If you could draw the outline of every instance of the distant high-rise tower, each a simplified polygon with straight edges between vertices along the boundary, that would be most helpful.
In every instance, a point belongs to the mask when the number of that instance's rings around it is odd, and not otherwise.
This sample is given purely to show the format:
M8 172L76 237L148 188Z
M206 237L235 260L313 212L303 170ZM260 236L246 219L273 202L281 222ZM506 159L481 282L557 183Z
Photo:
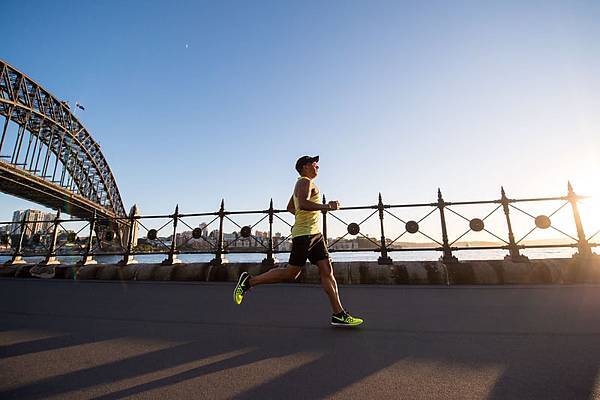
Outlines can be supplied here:
M208 231L207 224L203 222L203 223L200 224L199 227L200 228L202 233L201 236L206 239L208 236Z
M52 225L55 215L44 211L32 209L28 209L24 210L17 210L13 212L12 224L10 229L11 235L21 235L21 222L24 220L28 221L25 228L25 237L29 238L37 233L43 234L45 233L49 233L49 230Z

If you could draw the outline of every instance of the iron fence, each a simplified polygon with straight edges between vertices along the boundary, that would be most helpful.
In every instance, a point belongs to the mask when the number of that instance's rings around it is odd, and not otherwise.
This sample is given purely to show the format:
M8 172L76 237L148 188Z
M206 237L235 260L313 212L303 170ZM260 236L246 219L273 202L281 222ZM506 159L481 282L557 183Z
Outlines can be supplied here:
M600 230L586 237L578 205L580 201L590 197L577 195L569 182L566 196L516 199L509 199L502 187L500 199L465 202L445 202L439 188L436 202L409 204L385 204L380 193L376 205L341 207L338 211L322 211L322 231L325 238L332 223L341 224L345 230L344 234L328 242L329 252L379 252L378 264L392 264L392 252L435 251L441 253L440 259L447 263L459 262L454 252L478 250L506 250L513 261L525 262L529 259L519 252L524 249L545 248L577 248L576 256L587 257L593 255L592 248L600 245L592 240L600 236ZM94 257L101 255L121 256L120 265L136 262L133 256L145 254L166 254L163 264L179 263L178 254L213 254L212 265L220 265L227 262L225 255L229 253L264 253L263 265L275 265L275 254L288 252L291 235L273 235L275 221L290 228L293 224L283 217L289 211L274 208L272 199L268 208L263 210L243 211L227 211L223 200L216 212L184 214L176 207L173 214L140 216L134 211L127 217L108 219L94 215L91 219L61 219L60 210L52 221L27 220L0 222L0 226L8 226L0 240L6 249L10 245L11 260L5 264L25 263L23 257L44 256L43 264L59 264L57 255L64 254L80 256L79 264L95 263ZM564 243L528 244L524 242L534 231L552 229L568 240ZM551 218L570 204L576 235L568 234L565 229L554 224ZM485 232L498 241L497 245L472 246L461 244L460 240L471 232ZM560 202L560 206L545 214L535 215L523 209L521 203ZM514 236L512 219L515 213L525 216L531 224L527 233L519 237ZM431 245L405 248L396 244L401 238L417 234L426 237ZM488 205L494 209L478 218L468 218L457 208L475 205ZM448 234L447 218L450 214L464 223L464 232L452 238ZM32 233L29 242L34 244L27 249L23 246L28 224L49 223L45 231ZM503 221L507 233L500 233L485 224L490 217L500 213L504 214ZM373 238L362 232L364 224L378 219L379 238ZM350 222L343 216L346 211L364 211L369 215L357 222ZM439 218L439 232L433 233L424 228L424 222ZM349 248L338 247L348 236L366 245ZM401 233L394 238L385 236L386 228L399 223ZM407 209L420 212L420 217L409 219L397 215ZM127 239L124 246L116 239L115 228L124 230ZM261 233L251 231L261 224L268 223L268 231ZM236 227L233 236L224 232L225 222ZM255 218L255 222L243 225L238 219L243 216ZM72 223L80 225L79 230L68 232L64 225ZM207 221L195 227L193 219ZM209 226L219 226L208 235ZM69 233L62 233L62 240L58 240L61 228ZM78 236L84 231L89 233L84 239ZM150 228L151 220L159 227ZM189 231L178 233L178 227ZM146 235L139 240L140 232ZM161 237L167 231L170 235ZM324 195L321 200L326 204Z

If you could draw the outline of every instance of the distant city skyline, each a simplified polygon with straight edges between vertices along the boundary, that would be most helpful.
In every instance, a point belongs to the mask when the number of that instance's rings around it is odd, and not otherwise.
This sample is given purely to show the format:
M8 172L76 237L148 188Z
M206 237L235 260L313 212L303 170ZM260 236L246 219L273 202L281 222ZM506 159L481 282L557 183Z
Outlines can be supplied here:
M184 212L215 211L223 197L229 210L264 209L272 197L277 208L284 208L297 177L292 164L301 154L321 155L321 173L316 182L329 200L340 200L343 206L374 204L380 191L386 203L433 202L439 186L448 202L498 198L502 184L511 198L566 195L566 180L571 180L577 193L595 196L597 205L589 213L590 229L600 225L600 190L597 177L600 170L600 93L599 2L504 2L495 4L453 3L452 9L442 2L417 3L397 2L209 3L179 2L173 6L163 2L39 3L8 0L3 9L5 20L0 30L8 39L0 56L66 101L98 142L116 178L127 210L138 203L142 215L171 213L177 203ZM11 220L13 209L42 207L4 194L0 198L0 220ZM39 37L61 37L61 52L76 58L57 57L56 47L40 45ZM34 23L26 31L18 28L22 14L35 21L53 20L52 26Z

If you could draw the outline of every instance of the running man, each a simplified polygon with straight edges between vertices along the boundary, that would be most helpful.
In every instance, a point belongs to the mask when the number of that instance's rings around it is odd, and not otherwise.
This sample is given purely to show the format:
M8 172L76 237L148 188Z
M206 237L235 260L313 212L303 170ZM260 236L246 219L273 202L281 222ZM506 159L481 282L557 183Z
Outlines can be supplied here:
M260 285L297 280L307 259L312 263L318 265L322 286L329 299L333 312L330 325L337 326L356 326L363 323L362 319L351 316L341 305L337 283L334 276L331 262L325 241L320 231L320 215L322 211L333 211L339 208L339 201L331 201L327 204L320 204L320 193L314 181L318 174L318 165L319 157L303 156L297 160L295 168L300 175L296 183L293 194L288 203L287 210L295 215L295 222L292 228L292 249L287 267L275 268L256 276L250 276L247 272L243 272L240 276L233 295L235 304L240 304L246 292L251 288Z

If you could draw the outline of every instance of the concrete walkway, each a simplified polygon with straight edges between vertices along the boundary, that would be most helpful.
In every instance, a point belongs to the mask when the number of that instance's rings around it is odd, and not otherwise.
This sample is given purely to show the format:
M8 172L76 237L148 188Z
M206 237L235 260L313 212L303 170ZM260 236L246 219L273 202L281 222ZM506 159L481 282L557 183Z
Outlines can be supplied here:
M274 285L255 288L240 307L231 302L231 283L179 283L13 279L0 279L0 399L111 399L132 398L247 399L384 398L428 399L585 399L600 398L600 286L551 286L435 287L354 285L341 287L342 299L348 309L368 321L361 329L333 329L328 325L330 316L325 296L318 285Z

